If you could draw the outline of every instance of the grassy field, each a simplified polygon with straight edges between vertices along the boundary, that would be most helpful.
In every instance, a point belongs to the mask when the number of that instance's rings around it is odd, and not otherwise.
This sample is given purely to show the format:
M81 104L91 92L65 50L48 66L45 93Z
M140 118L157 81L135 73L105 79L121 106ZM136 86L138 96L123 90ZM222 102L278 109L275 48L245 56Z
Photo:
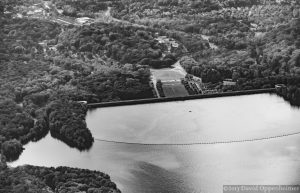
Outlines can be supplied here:
M188 96L188 93L184 86L181 82L171 82L169 83L163 83L162 87L165 95L167 97L173 97L184 96Z
M172 97L187 96L189 95L183 84L181 83L181 79L185 78L186 74L187 74L185 70L180 66L179 62L178 62L171 67L173 68L155 69L150 69L152 76L152 80L155 86L158 79L162 81L162 88L166 97Z
M151 69L151 72L154 77L158 80L159 78L162 82L167 81L168 81L181 80L179 79L186 77L184 76L186 75L181 72L176 70L164 69L155 70L157 69Z

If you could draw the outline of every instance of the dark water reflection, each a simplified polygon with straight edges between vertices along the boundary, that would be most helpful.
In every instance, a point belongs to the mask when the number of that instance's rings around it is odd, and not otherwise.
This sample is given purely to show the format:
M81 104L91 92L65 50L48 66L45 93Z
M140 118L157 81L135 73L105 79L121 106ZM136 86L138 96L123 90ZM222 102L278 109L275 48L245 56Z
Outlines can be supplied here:
M187 146L148 146L116 144L96 141L89 151L81 152L70 148L61 142L48 136L37 143L31 143L27 145L19 160L10 165L14 166L28 164L48 166L56 166L60 165L100 170L108 173L124 193L171 193L196 192L215 193L222 192L222 184L300 184L300 136L298 135L261 141L241 143ZM88 113L87 122L95 138L130 142L153 143L174 143L205 142L255 138L280 135L300 131L300 110L293 108L282 99L274 95L263 94L249 96L233 97L144 105L97 109Z

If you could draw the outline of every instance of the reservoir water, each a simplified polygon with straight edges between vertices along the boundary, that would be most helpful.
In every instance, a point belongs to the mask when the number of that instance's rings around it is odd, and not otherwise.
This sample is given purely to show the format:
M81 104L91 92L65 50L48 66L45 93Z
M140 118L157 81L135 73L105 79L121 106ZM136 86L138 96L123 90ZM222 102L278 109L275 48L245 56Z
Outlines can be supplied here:
M294 133L300 132L300 110L291 106L281 98L275 95L265 94L217 98L152 104L104 108L90 110L87 115L87 123L93 134L95 141L92 148L85 152L80 152L53 138L49 135L38 142L26 145L23 153L18 160L9 165L14 166L26 164L44 166L62 166L77 167L98 170L108 173L117 184L118 188L124 193L222 193L222 185L233 185L237 184L250 185L279 185L300 184L300 135ZM108 142L102 140L131 143L131 144ZM238 141L230 143L223 142Z

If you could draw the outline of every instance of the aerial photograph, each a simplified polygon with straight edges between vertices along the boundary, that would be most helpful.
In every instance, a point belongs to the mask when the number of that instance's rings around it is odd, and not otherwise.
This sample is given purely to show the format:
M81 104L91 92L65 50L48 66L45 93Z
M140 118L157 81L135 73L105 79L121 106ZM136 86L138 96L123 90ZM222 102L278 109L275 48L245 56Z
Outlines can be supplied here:
M300 0L0 0L0 193L300 193Z

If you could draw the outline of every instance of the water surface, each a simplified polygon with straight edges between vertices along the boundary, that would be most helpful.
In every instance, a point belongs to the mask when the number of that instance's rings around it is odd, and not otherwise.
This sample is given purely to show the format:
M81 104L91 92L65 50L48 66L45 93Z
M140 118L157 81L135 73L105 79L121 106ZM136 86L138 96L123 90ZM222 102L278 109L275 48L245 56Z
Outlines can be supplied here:
M221 193L223 184L245 184L249 185L262 184L274 185L283 184L300 184L300 136L296 135L252 142L202 145L178 145L170 146L111 143L98 141L102 139L122 142L156 144L181 144L201 142L211 142L256 139L283 135L300 131L300 110L292 107L281 98L275 95L263 94L254 95L207 99L140 105L105 108L90 110L87 115L87 123L96 140L90 151L86 152L80 152L67 146L49 135L37 143L29 143L18 161L11 163L12 166L27 164L46 166L66 166L100 170L108 173L124 193L189 193L193 192L216 193Z

